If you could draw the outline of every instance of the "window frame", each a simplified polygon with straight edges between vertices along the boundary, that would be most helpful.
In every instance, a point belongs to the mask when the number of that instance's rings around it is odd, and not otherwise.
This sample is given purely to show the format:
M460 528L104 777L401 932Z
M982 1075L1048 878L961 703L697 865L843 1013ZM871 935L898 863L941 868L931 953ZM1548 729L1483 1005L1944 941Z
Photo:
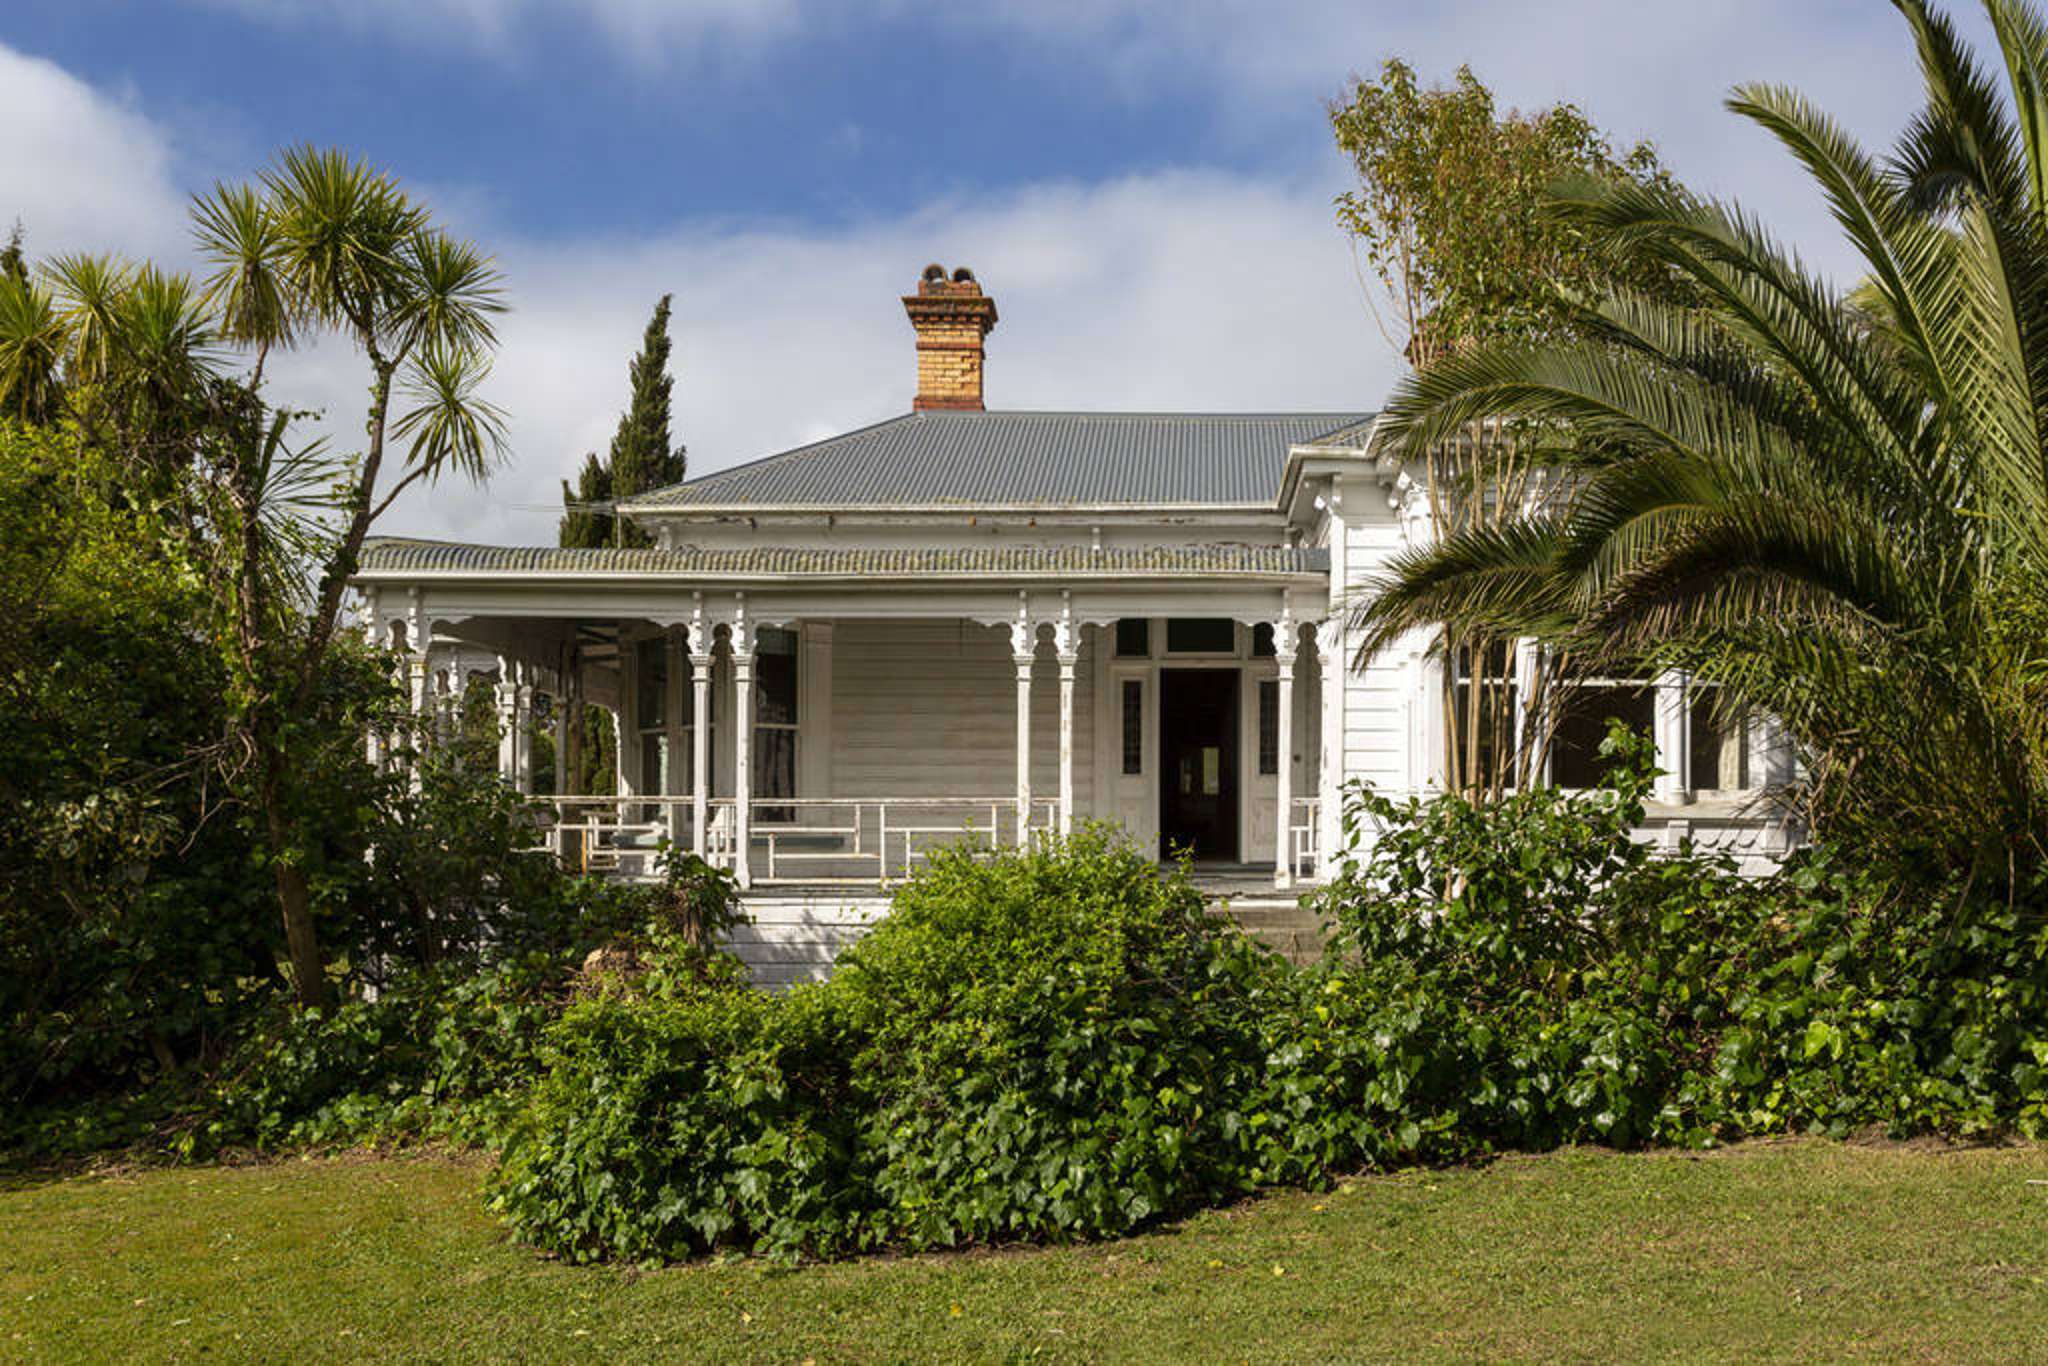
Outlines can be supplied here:
M1598 785L1567 784L1558 780L1557 773L1559 727L1562 723L1562 712L1569 709L1573 694L1582 691L1605 692L1640 692L1648 697L1648 730L1653 743L1658 745L1658 762L1660 767L1667 767L1659 736L1658 711L1660 686L1655 675L1644 677L1596 675L1582 678L1558 679L1552 683L1553 695L1550 705L1557 714L1542 730L1543 755L1542 774L1545 785L1567 792L1591 791Z

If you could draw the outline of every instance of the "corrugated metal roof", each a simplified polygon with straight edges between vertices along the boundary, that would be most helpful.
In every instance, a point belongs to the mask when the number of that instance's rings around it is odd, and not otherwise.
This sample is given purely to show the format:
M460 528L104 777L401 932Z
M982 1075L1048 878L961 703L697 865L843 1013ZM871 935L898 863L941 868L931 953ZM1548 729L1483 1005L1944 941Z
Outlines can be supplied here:
M1276 496L1290 446L1358 429L1370 413L1176 414L1049 412L919 412L646 494L629 505L649 509L713 505L792 505L842 508L941 504L1031 506L1270 503Z
M602 573L710 577L786 576L845 577L999 577L1036 574L1086 576L1206 574L1289 575L1327 572L1328 550L1232 544L1101 549L1015 545L966 548L807 549L783 547L708 549L505 547L396 538L376 538L365 542L360 567L361 574L497 573L531 575Z

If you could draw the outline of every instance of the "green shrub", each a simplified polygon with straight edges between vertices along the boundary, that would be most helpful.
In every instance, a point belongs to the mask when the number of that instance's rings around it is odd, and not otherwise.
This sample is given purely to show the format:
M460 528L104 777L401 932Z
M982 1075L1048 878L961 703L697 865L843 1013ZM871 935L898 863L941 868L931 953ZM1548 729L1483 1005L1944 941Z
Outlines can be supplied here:
M651 1260L736 1241L766 1250L857 1247L868 1216L868 1189L859 1171L847 1047L827 993L799 991L784 999L729 986L686 989L674 997L602 997L573 1006L550 1036L552 1065L512 1127L491 1187L491 1205L535 1242L578 1260L604 1256Z
M879 1200L888 1211L883 1237L918 1247L1109 1234L1255 1186L1239 1098L1258 1066L1255 1035L1246 1026L1252 985L1273 965L1236 932L1210 918L1184 870L1162 871L1120 837L1086 830L1064 844L989 859L960 852L940 857L896 897L890 918L849 955L829 990L842 999L865 1044L856 1069L868 1106L864 1146Z
M1260 1179L1241 1099L1258 1071L1258 1040L1247 1013L1257 985L1280 971L1276 960L1208 917L1184 870L1162 870L1117 837L1092 829L1024 853L940 852L899 892L891 915L842 960L833 980L776 997L716 987L580 1006L551 1034L551 1070L513 1131L492 1184L492 1204L529 1239L566 1255L678 1256L729 1243L769 1252L828 1254L882 1245L928 1247L1010 1239L1108 1235L1254 1187Z
M1397 1156L1429 1158L1569 1142L1688 1143L1783 1131L1981 1134L2048 1131L2048 923L2036 908L1971 901L1965 889L1915 883L1832 851L1807 851L1771 880L1742 880L1725 861L1689 853L1666 858L1631 839L1652 772L1638 739L1619 731L1606 750L1615 762L1603 791L1576 795L1542 790L1481 807L1450 796L1398 804L1362 793L1354 814L1381 826L1367 857L1320 895L1356 965L1333 980L1331 1010L1350 1013L1352 1029L1399 1043L1412 1010L1430 1063L1398 1069L1411 1123L1446 1137ZM1369 1056L1350 1063L1353 1084L1374 1070ZM1342 1114L1346 1098L1336 1095L1324 1113Z
M571 1257L672 1258L726 1245L788 1255L1106 1236L1274 1183L1318 1183L1340 1172L1575 1143L1696 1145L1774 1131L2048 1134L2048 938L2038 912L1898 882L1821 851L1767 880L1743 880L1724 859L1654 851L1632 839L1651 776L1646 747L1624 732L1611 737L1607 786L1591 793L1530 792L1482 807L1451 796L1395 803L1361 791L1348 819L1374 838L1315 902L1334 929L1325 961L1296 970L1208 916L1188 878L1097 830L1018 854L943 853L898 892L891 916L843 959L833 980L776 998L678 973L573 1009L547 1036L545 1077L508 1131L490 1200L525 1238Z
M237 1146L269 1150L430 1137L467 1142L487 1141L498 1131L542 1069L543 1032L562 1014L586 955L596 948L622 949L641 962L647 978L738 981L737 964L705 948L697 928L706 917L729 923L736 894L729 877L693 859L676 859L662 883L640 887L592 878L542 878L526 888L521 900L496 906L469 945L430 964L405 963L379 973L380 988L325 1010L300 1011L279 999L202 1090L174 1098L174 1148L189 1157Z

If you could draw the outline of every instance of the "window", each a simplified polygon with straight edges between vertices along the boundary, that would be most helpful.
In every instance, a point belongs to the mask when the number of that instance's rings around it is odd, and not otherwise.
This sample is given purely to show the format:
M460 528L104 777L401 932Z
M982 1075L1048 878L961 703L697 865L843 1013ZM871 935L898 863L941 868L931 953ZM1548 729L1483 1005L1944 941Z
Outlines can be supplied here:
M673 683L670 674L670 642L665 636L654 636L634 643L636 699L634 708L639 747L640 791L648 795L688 796L694 792L694 687L687 669ZM680 698L673 721L670 716L671 701Z
M1143 732L1144 707L1143 703L1144 683L1138 679L1129 679L1122 682L1122 774L1137 775L1143 772L1144 737Z
M1201 619L1175 618L1167 622L1167 653L1172 654L1234 654L1237 648L1235 623L1229 619Z
M642 730L658 729L664 725L667 688L667 641L657 636L638 641L636 649L637 727Z
M1694 791L1729 792L1745 790L1750 787L1746 719L1738 710L1724 709L1718 685L1692 683L1686 688L1690 738L1686 786Z
M799 661L797 632L785 629L765 628L758 632L755 663L755 705L753 793L757 797L795 797L799 704ZM793 819L793 808L763 808L759 814L764 821L787 821Z
M1116 621L1115 656L1119 658L1149 658L1151 653L1151 620L1143 618L1127 618Z
M1269 658L1275 656L1275 641L1274 628L1271 623L1258 623L1253 627L1251 654L1258 658Z
M1647 678L1604 678L1559 679L1557 718L1550 740L1550 781L1564 788L1590 788L1598 785L1606 767L1598 752L1606 737L1610 720L1619 720L1636 731L1655 734L1656 689Z
M636 697L634 709L639 749L639 793L646 795L667 795L679 791L677 779L688 782L687 763L679 776L671 750L666 725L669 686L667 640L660 635L636 641L634 651Z
M1279 685L1277 680L1261 680L1258 691L1258 774L1263 775L1277 775L1279 771Z

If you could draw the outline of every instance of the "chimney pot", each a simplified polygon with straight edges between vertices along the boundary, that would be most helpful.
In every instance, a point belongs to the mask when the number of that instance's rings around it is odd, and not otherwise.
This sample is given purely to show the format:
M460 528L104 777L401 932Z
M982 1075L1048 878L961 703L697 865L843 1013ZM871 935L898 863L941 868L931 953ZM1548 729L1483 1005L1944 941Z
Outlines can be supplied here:
M971 270L961 266L949 278L945 267L934 262L923 270L916 293L902 299L916 335L918 385L912 410L984 411L984 339L998 319L994 301L983 293Z

